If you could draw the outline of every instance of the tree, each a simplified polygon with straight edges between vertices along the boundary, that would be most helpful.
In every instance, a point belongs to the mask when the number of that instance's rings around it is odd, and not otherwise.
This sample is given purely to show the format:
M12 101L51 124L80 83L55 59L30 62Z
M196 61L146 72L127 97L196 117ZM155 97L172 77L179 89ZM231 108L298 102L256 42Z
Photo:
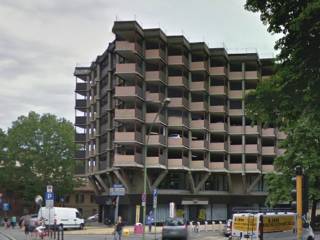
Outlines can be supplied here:
M275 165L282 174L268 176L268 182L270 187L267 201L271 204L289 198L290 188L284 188L282 184L289 184L288 180L294 173L294 166L301 163L309 177L309 184L310 188L309 197L313 202L313 207L320 198L319 183L320 175L317 170L320 166L320 49L320 0L305 1L299 0L247 0L245 6L247 10L260 13L261 20L268 25L269 33L279 33L283 36L276 42L275 49L280 51L277 60L276 73L270 80L259 84L256 91L246 96L247 108L249 117L262 124L274 124L286 132L288 136L283 145L287 150L285 154L275 160ZM315 212L313 208L313 221Z
M10 176L7 182L7 186L18 195L25 200L26 203L31 203L36 195L41 194L45 191L45 186L49 184L53 185L55 193L61 196L70 192L77 183L74 177L74 166L75 164L73 159L75 146L74 143L74 131L72 123L64 119L60 119L53 115L49 114L40 115L34 112L30 112L27 116L20 116L17 120L13 122L12 127L8 129L7 143L8 149L8 160L5 165L6 172Z

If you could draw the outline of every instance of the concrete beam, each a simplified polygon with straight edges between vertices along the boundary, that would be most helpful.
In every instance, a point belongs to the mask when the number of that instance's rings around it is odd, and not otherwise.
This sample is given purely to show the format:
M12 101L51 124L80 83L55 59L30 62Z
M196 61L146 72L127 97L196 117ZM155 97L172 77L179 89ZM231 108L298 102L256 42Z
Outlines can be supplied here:
M260 173L256 178L251 184L248 188L247 191L248 193L252 191L252 190L259 182L262 177L262 176Z
M246 176L243 172L242 174L242 180L243 192L244 194L247 193L247 189Z
M124 178L119 171L120 170L115 170L113 171L116 176L125 188L126 188L127 192L130 192L129 186L127 182Z
M196 193L199 192L200 189L205 183L210 176L212 174L209 172L207 173L205 173L204 177L202 179L199 183L197 187L196 186L195 191Z
M154 189L158 187L161 182L166 176L168 172L168 170L164 170L157 178L154 182L151 187L151 189Z
M191 192L194 193L195 193L195 185L191 171L189 171L187 175L188 175L189 180L191 187Z
M108 187L107 186L103 180L100 176L101 175L95 175L95 176L97 180L104 189L105 193L106 192L108 191Z

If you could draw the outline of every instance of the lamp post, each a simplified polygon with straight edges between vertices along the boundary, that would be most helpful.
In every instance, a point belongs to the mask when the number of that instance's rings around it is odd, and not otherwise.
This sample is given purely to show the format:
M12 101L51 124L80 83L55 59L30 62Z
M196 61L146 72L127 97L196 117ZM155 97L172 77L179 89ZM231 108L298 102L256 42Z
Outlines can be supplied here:
M145 235L146 217L146 213L147 195L147 167L146 165L147 151L150 134L152 130L152 128L156 121L159 115L163 110L170 102L171 101L170 98L165 98L154 119L151 124L149 129L147 133L147 137L145 145L144 156L144 171L143 192L143 197L142 197L144 202L143 209L143 240L145 239Z

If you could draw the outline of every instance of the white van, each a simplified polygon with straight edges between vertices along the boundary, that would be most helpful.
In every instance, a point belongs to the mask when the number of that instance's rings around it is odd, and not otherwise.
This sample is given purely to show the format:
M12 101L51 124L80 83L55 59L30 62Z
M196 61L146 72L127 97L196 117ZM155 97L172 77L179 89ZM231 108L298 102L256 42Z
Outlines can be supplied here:
M75 208L57 207L48 208L46 207L41 207L39 210L38 214L38 218L39 220L43 219L45 221L45 225L49 225L51 226L55 224L59 226L59 225L63 225L64 230L65 229L70 228L76 228L83 229L84 225L84 220L81 216L80 212Z
M264 240L271 240L275 239L288 240L296 240L297 236L297 217L296 213L288 212L278 212L280 213L272 212L266 213L241 213L233 214L232 227L232 231L231 235L232 239L261 239L261 234ZM303 218L303 233L302 240L314 240L314 234L312 229L308 223Z

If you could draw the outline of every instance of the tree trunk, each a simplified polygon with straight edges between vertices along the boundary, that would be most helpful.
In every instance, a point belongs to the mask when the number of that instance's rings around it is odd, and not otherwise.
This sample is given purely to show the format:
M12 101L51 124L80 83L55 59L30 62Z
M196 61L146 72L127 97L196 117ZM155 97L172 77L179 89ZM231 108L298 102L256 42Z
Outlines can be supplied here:
M312 202L311 217L311 225L313 229L314 227L315 220L316 214L316 209L318 201L318 200L313 199Z

